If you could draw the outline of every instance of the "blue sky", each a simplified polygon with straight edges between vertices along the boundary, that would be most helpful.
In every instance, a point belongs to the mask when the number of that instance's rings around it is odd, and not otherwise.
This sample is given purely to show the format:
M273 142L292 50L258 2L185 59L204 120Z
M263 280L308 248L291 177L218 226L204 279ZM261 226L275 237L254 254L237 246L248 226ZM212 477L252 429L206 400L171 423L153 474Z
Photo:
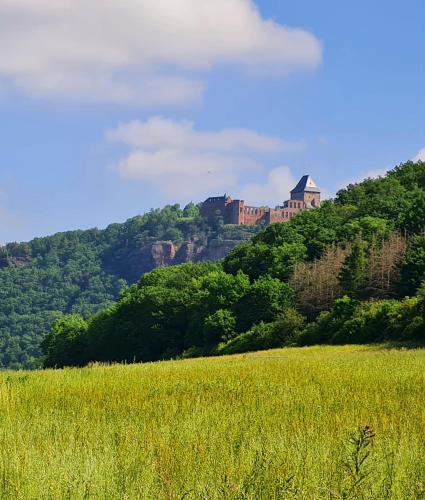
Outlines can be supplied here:
M2 0L0 12L0 242L22 240L76 228L102 227L167 203L200 201L207 195L229 193L250 203L281 204L295 180L308 172L329 195L348 182L381 172L425 152L425 2L385 0L346 2L334 1L228 0L122 0L118 13L107 0Z

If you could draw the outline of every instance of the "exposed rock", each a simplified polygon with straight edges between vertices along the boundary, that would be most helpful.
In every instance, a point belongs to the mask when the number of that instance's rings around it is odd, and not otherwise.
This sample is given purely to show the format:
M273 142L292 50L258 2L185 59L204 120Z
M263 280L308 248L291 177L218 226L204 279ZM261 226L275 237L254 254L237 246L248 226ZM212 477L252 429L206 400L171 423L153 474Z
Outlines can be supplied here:
M175 263L196 262L202 259L202 256L205 251L206 247L200 243L190 242L184 242L180 247L176 253Z
M202 254L201 259L203 261L216 261L221 259L227 256L227 254L241 242L239 241L227 240L229 241L223 241L220 243L212 244L205 248Z
M124 278L131 282L137 281L141 276L143 274L159 267L169 265L174 261L176 250L172 242L154 242L156 243L147 245L131 250L119 264L119 267Z
M240 242L231 240L226 241L212 240L208 246L204 245L202 241L192 241L180 243L169 241L160 241L131 250L127 255L118 262L119 272L126 280L132 283L137 281L145 273L157 268L188 262L211 261L216 261L225 257L231 250L237 246Z
M176 248L172 241L168 241L166 242L158 242L151 245L151 252L153 263L155 268L159 267L163 267L169 265L173 263L176 255Z

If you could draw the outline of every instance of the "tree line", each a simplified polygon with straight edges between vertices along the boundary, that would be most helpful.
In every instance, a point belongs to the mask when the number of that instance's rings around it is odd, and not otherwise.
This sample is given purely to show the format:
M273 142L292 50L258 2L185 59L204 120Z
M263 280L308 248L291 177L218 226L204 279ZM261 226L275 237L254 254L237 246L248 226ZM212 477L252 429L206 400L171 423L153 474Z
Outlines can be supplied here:
M20 369L41 367L40 341L55 321L66 315L77 315L85 319L115 303L121 292L140 278L133 279L128 268L128 256L147 245L160 241L172 241L176 244L187 241L195 241L207 247L211 245L219 246L229 241L234 243L248 239L260 229L255 227L224 226L220 219L206 220L199 216L199 206L190 203L183 208L176 204L153 210L143 215L134 217L121 224L111 224L105 230L95 229L64 232L23 243L11 243L0 247L0 368Z
M80 366L92 361L119 362L144 361L239 352L289 345L304 345L314 343L350 343L396 341L419 343L425 340L425 162L407 162L390 171L385 177L369 179L341 190L334 200L324 202L321 208L300 213L288 223L273 224L233 250L221 263L188 264L156 270L144 275L137 284L122 292L118 301L92 316L71 315L58 319L42 342L45 367L75 365Z

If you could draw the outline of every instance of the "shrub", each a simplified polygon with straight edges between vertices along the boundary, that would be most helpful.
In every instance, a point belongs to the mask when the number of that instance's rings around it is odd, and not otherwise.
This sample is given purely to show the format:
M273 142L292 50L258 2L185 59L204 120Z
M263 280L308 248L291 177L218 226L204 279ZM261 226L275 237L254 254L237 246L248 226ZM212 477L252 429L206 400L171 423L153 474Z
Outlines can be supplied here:
M294 343L298 338L304 326L305 320L298 312L293 309L288 309L277 318L274 322L268 323L261 322L248 331L239 335L225 344L221 344L218 349L218 354L231 354L259 350L263 350L275 348Z
M210 315L205 319L203 331L204 335L204 341L206 345L211 345L216 344L221 341L227 341L231 339L235 336L236 328L236 319L234 315L231 311L224 309L220 309Z
M331 310L321 314L316 321L308 326L300 337L299 344L304 345L322 343L332 343L336 344L353 343L382 342L382 341L425 342L425 292L421 289L417 297L407 298L403 301L389 300L358 302L347 297L337 300Z

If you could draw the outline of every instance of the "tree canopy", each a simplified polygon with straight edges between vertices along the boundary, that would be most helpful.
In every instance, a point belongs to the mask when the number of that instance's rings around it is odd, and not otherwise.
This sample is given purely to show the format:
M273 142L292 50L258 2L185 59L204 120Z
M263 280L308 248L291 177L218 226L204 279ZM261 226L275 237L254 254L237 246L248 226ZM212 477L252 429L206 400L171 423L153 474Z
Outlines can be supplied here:
M113 305L125 288L139 280L141 274L156 267L151 248L162 242L171 242L177 250L191 244L194 248L193 252L175 256L175 261L200 258L198 251L202 250L211 259L240 242L248 239L260 229L255 227L220 226L214 221L207 221L199 216L199 207L192 202L182 209L179 205L167 206L130 219L122 224L112 224L103 230L96 229L66 232L43 238L38 238L26 243L10 243L0 248L0 368L32 368L40 365L40 341L55 321L68 314L89 318L97 312Z
M90 361L149 361L170 358L229 353L287 345L327 342L425 341L425 276L424 237L425 163L406 162L380 178L366 180L340 191L334 200L324 202L320 208L300 213L287 223L273 224L238 246L219 263L191 263L155 270L142 276L138 283L123 291L116 303L85 319L73 315L57 321L43 343L44 366L82 365ZM153 213L151 231L165 231L161 213ZM226 230L217 220L216 230L224 234ZM176 207L170 207L171 212L178 222ZM188 207L184 216L192 213L193 207ZM107 252L118 249L111 244ZM177 221L174 228L182 230ZM228 231L242 231L240 227ZM127 228L134 235L135 230Z

